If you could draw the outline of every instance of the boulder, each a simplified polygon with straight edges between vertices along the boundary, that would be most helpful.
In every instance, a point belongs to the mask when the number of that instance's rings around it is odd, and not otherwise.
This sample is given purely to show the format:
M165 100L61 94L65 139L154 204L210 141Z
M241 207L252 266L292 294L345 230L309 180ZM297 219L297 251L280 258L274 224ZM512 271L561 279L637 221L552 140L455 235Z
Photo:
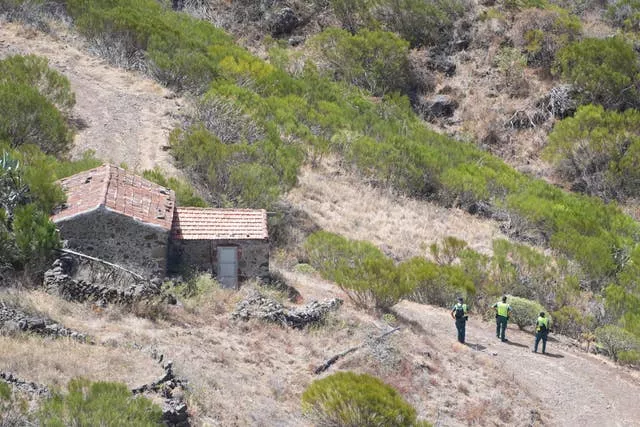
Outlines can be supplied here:
M270 32L274 36L278 36L284 34L289 34L300 24L300 20L296 13L290 7L284 7L274 12L267 20Z
M452 117L454 113L458 106L458 103L455 99L448 95L436 95L428 99L426 104L427 110L425 115L430 118Z

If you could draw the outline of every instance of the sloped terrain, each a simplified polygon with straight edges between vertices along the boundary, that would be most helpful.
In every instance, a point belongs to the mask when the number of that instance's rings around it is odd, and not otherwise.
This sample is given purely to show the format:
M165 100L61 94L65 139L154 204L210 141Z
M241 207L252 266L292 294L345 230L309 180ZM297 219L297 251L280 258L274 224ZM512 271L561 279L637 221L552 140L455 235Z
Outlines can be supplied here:
M23 297L60 323L94 337L97 346L61 341L51 342L36 338L2 337L0 365L25 379L59 386L75 375L122 381L133 387L150 381L161 372L140 350L156 349L174 361L178 373L190 381L189 406L195 425L309 425L300 414L301 391L315 378L313 370L328 358L391 328L381 319L355 310L348 303L321 327L300 331L254 321L231 322L230 313L244 294L217 293L195 306L173 307L155 322L140 319L114 308L106 309L69 303L35 291ZM455 342L455 328L446 310L403 301L395 307L401 329L378 346L368 347L342 359L329 370L350 369L375 374L399 390L423 417L437 425L568 425L617 426L638 425L640 418L637 402L640 384L637 372L615 366L604 358L586 353L564 339L549 341L549 356L531 354L532 335L509 328L510 345L495 341L492 324L471 316L466 347ZM75 154L92 148L100 158L140 170L158 166L172 172L170 156L162 148L184 101L174 98L152 80L108 66L78 49L70 42L4 23L0 29L0 56L15 53L33 53L48 57L51 64L69 78L78 100L73 115L89 126L77 132ZM443 236L455 235L466 240L477 250L489 251L491 239L501 236L497 224L455 211L449 211L426 203L399 199L340 175L329 166L327 170L305 170L299 186L287 196L289 203L308 214L320 227L353 237L369 239L399 259L424 253L425 246ZM302 294L303 301L346 296L332 284L292 270L287 262L281 262L282 275ZM363 212L363 206L378 206Z
M94 151L97 158L119 165L125 165L138 173L157 166L171 175L177 174L169 153L162 148L168 143L169 132L176 126L185 102L151 79L110 66L100 58L92 56L81 50L81 43L65 32L46 34L14 24L4 22L0 27L0 58L10 55L38 55L48 58L50 66L67 77L76 96L76 104L72 114L78 128L72 151L73 157L79 157L87 150Z

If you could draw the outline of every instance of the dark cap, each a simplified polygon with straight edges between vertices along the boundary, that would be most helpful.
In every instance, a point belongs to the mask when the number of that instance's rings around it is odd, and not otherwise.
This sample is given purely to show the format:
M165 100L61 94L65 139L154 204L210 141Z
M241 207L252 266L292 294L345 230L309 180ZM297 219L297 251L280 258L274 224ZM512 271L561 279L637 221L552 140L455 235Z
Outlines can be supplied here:
M456 299L460 302L463 302L463 297L459 297Z
M545 317L545 312L540 312L540 316L543 317Z

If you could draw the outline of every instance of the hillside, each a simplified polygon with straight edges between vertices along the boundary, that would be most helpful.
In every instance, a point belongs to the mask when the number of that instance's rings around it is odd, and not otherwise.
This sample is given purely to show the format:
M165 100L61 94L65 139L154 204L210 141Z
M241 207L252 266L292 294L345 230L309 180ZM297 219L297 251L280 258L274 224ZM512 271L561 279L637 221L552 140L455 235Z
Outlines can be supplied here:
M300 247L310 230L322 229L356 240L368 240L397 262L429 254L429 246L451 236L463 240L476 252L491 256L493 240L507 237L504 221L469 214L466 210L401 195L347 169L339 158L327 154L315 165L302 166L296 185L281 198L306 224L291 229L287 244L272 250L272 268L302 295L297 305L339 296L347 302L322 325L298 330L254 320L237 322L230 317L237 303L257 289L290 306L282 294L249 283L237 294L213 288L201 298L187 299L177 306L160 306L157 313L135 316L119 307L69 303L35 289L5 294L4 299L17 302L93 339L95 346L66 339L52 339L6 331L0 338L0 371L11 372L23 380L60 388L79 374L94 380L121 381L131 388L150 383L163 372L150 355L162 354L173 362L177 375L189 381L186 400L193 425L272 425L285 426L312 425L301 413L300 394L316 377L313 370L336 353L368 341L368 345L338 361L329 371L352 370L373 374L394 387L417 410L419 417L438 425L625 426L640 425L636 397L640 391L640 376L637 369L617 365L603 356L585 352L575 340L552 333L547 357L530 353L533 336L510 325L508 345L494 340L492 322L482 321L478 306L468 327L468 346L455 342L455 328L445 309L402 300L387 317L357 309L335 283L323 280L318 272L303 272ZM169 134L194 107L192 98L177 95L141 73L126 71L91 55L83 39L61 27L46 33L19 24L0 21L0 58L13 54L35 54L49 58L49 64L68 78L77 100L71 116L78 126L71 152L77 159L88 148L100 159L127 166L138 173L157 166L171 176L186 176L166 149ZM491 149L522 171L554 181L548 165L539 158L539 151L552 122L541 127L504 136L510 143ZM472 84L480 88L474 97L466 96L459 107L460 122L436 122L432 126L459 137L468 131L480 138L487 120L483 81L494 78L490 74ZM547 80L534 81L531 99L491 98L495 110L506 116L521 105L526 107L552 85ZM482 73L475 61L460 64L457 78L439 81L438 87L450 86L460 93L469 90L472 73ZM377 344L370 340L394 326L401 329ZM549 253L548 248L532 245L538 252ZM463 117L476 117L476 123Z

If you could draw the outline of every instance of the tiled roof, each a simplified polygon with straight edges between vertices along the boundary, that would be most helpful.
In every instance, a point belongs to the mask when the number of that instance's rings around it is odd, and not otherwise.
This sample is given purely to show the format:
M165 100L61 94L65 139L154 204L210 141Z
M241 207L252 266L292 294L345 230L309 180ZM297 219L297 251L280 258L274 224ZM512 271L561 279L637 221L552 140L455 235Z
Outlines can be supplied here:
M262 209L225 209L203 208L176 207L172 232L172 238L179 240L202 240L225 239L268 239L266 211Z
M59 181L67 196L67 201L63 208L50 218L54 222L59 222L81 214L87 213L102 207L133 218L144 223L159 226L167 230L171 228L175 203L175 196L173 191L132 174L121 168L111 165L104 165L97 168L74 175Z

